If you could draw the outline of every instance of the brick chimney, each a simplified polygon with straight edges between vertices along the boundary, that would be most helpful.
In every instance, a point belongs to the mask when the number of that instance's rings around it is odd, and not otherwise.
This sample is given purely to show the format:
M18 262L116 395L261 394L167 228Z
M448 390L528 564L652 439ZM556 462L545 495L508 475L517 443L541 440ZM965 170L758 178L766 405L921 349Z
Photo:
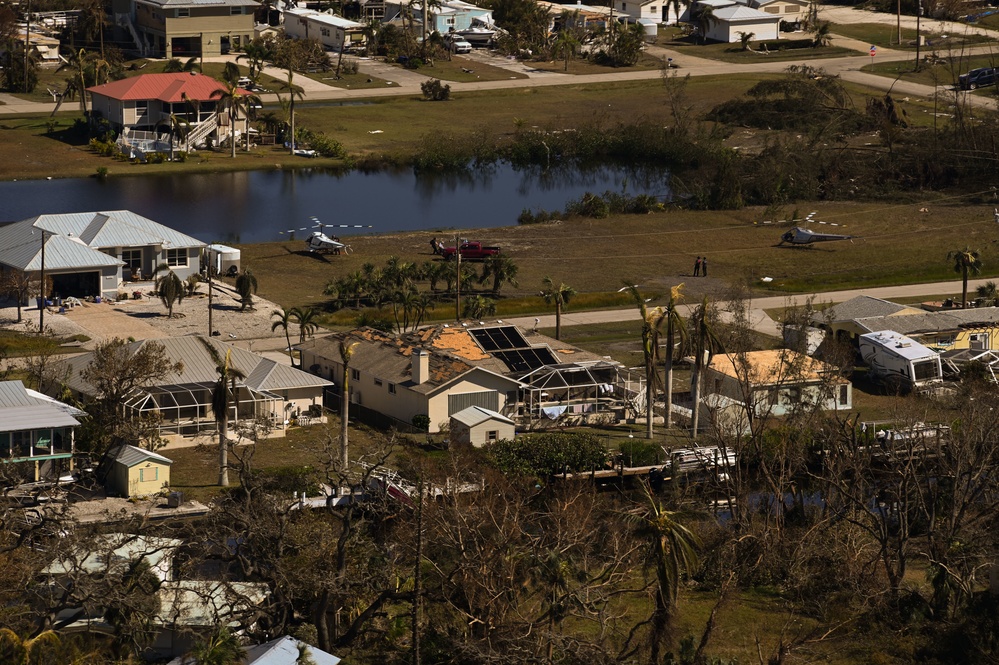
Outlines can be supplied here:
M412 353L412 369L411 371L413 384L421 384L427 381L429 377L429 355L427 351L420 349L414 349Z

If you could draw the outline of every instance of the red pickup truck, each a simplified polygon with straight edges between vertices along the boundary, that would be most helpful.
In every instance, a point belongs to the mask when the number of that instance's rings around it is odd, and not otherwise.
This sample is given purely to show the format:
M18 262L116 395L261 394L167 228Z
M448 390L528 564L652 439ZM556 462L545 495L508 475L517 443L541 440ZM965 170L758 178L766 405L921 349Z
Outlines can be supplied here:
M467 260L484 259L488 257L500 254L500 247L496 246L483 246L481 242L464 241L460 246L460 255L463 260ZM451 260L456 255L456 247L445 247L442 251L442 255L445 260Z

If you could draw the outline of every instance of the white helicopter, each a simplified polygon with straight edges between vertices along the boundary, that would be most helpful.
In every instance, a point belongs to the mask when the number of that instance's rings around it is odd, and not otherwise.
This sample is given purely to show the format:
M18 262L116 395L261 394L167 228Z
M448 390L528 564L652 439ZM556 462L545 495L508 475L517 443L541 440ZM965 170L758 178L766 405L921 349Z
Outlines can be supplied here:
M310 217L314 224L313 230L310 236L304 241L309 252L324 254L347 254L351 252L350 245L340 242L336 236L331 236L326 233L326 228L374 228L370 225L323 224L317 217ZM293 241L296 229L291 229L281 233L287 233ZM302 227L296 231L307 231L308 227Z
M851 240L856 236L842 234L820 233L801 226L795 226L782 234L778 246L787 243L793 246L805 246L820 242ZM838 223L829 223L815 220L816 212L811 212L802 220L791 220L791 223L800 222L838 227ZM763 222L768 225L774 222ZM778 224L788 222L777 222Z

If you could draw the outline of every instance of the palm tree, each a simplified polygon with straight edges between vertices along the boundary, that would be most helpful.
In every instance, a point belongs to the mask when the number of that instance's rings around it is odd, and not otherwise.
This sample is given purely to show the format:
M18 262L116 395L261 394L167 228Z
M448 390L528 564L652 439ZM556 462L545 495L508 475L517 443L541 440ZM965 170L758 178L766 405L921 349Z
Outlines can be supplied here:
M831 25L829 21L823 21L815 24L812 31L814 35L813 42L813 47L822 47L829 46L831 42Z
M79 95L81 110L85 116L87 112L86 90L87 86L87 71L93 62L93 57L84 48L71 50L64 63L58 67L57 72L67 69L72 70L73 74L71 78L67 80L67 88L64 94L69 97Z
M252 295L256 293L258 288L258 283L257 279L250 270L244 269L235 280L235 288L241 299L241 306L240 311L244 311L247 309L253 310L253 300Z
M519 269L515 262L508 257L498 255L494 255L489 257L484 261L482 274L479 278L479 283L482 284L492 277L493 281L492 290L493 295L498 295L501 287L504 282L516 287L518 283L516 279Z
M949 252L947 256L948 261L953 261L953 267L954 271L962 275L962 308L967 307L968 280L969 272L979 275L984 265L981 259L979 251L967 247L962 250L957 250Z
M717 21L714 12L714 8L709 5L698 4L691 13L693 22L697 25L701 38L702 44L706 42L707 34L710 29Z
M295 126L295 99L304 99L303 89L293 83L293 71L290 66L287 71L287 80L282 85L280 89L289 93L288 101L290 132L290 149L292 155L296 149Z
M201 71L197 56L193 56L186 61L182 62L177 58L172 58L165 63L163 69L163 73L176 73L199 72Z
M542 290L540 294L546 303L555 306L556 320L556 326L555 339L560 341L561 329L561 315L564 308L567 307L572 297L576 295L576 291L571 286L561 283L556 287L550 276L545 276L543 282L546 288Z
M656 572L655 605L650 621L650 662L656 664L660 663L660 652L664 644L669 642L671 624L676 612L680 581L684 574L690 575L697 571L699 563L695 548L701 546L698 537L676 519L677 513L666 510L658 499L654 496L648 483L642 483L646 504L629 515L630 521L636 523L639 535L648 542L645 565Z
M290 313L292 318L299 326L300 338L298 343L304 344L307 337L311 337L319 327L316 321L318 314L313 308L309 307L304 308L294 307Z
M186 138L190 130L190 123L185 117L176 115L172 113L167 117L167 122L169 126L170 143L169 158L171 162L174 160L175 144L178 139L182 140Z
M341 395L341 458L344 471L349 464L348 447L348 423L349 401L349 365L355 349L360 342L349 342L342 340L337 344L343 367Z
M642 343L646 380L646 413L647 423L646 438L651 440L653 436L654 402L656 391L660 386L660 379L657 369L660 327L666 317L665 311L660 306L649 310L646 305L646 301L636 286L625 281L626 290L632 297L639 309L642 322Z
M736 33L739 34L742 51L750 51L750 43L755 36L755 33L749 32L740 31Z
M207 638L195 644L190 653L197 665L237 665L242 662L246 655L245 651L239 643L238 638L231 632L227 626L219 625Z
M199 336L200 341L207 351L216 368L219 377L213 388L211 398L211 406L218 428L219 454L219 485L226 488L229 484L227 455L228 449L228 434L229 412L230 403L235 403L235 413L238 418L238 391L237 382L246 378L245 373L232 365L230 357L232 349L227 349L224 358L210 340Z
M157 274L164 273L161 277L157 278L155 282L155 287L163 305L168 309L168 318L173 318L173 307L175 303L180 304L186 295L186 290L184 284L177 275L173 272L168 264L164 263L157 266L153 273L154 279Z
M682 291L683 283L671 288L669 299L665 307L665 341L666 351L664 364L665 384L665 425L668 430L672 425L673 368L675 354L679 351L681 357L687 342L687 332L684 322L677 309L678 305L683 298Z
M691 318L693 329L691 333L695 362L691 380L692 402L692 438L696 440L699 425L700 399L703 370L709 364L714 354L722 350L722 345L714 331L710 319L710 315L707 296L705 296L702 303L694 312Z
M565 18L570 12L563 12L563 26L556 37L553 44L553 55L564 58L564 71L568 72L569 59L574 58L579 47L580 43L573 30L568 27Z
M282 328L286 337L287 349L291 365L295 367L294 355L291 347L289 326L291 325L294 311L284 308L280 310L273 310L271 317L273 319L278 318L272 322L272 333L279 328Z
M994 281L989 281L984 284L977 287L976 291L977 297L983 299L986 306L994 306L999 298L999 288Z
M496 314L496 302L491 299L478 295L465 299L463 307L463 317L467 319L478 319Z
M0 644L5 642L10 644L15 654L19 654L13 664L18 665L30 665L36 652L45 645L57 646L61 643L58 634L51 630L46 630L31 638L23 638L9 628L0 628Z
M229 124L231 151L231 158L235 158L236 152L236 146L235 125L241 110L248 118L253 107L261 103L257 96L247 93L237 86L235 82L227 82L223 87L212 92L210 98L218 100L218 106L219 112L227 112L229 117Z
M251 42L245 46L244 52L236 57L237 62L242 59L246 58L249 71L249 77L255 84L262 71L267 61L272 58L271 49L264 43Z

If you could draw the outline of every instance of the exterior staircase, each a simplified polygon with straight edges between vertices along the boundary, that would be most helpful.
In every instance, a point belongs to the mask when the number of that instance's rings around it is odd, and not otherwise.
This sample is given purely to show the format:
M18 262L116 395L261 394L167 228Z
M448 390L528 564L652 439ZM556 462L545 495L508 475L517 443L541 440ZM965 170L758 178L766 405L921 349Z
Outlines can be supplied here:
M219 125L219 116L216 112L208 119L198 124L195 128L190 131L185 140L186 147L194 146L196 147L205 143L209 135L218 129Z
M144 35L140 35L137 31L128 13L117 13L115 17L117 25L126 29L135 43L139 51L141 56L146 57L150 54L151 49Z

